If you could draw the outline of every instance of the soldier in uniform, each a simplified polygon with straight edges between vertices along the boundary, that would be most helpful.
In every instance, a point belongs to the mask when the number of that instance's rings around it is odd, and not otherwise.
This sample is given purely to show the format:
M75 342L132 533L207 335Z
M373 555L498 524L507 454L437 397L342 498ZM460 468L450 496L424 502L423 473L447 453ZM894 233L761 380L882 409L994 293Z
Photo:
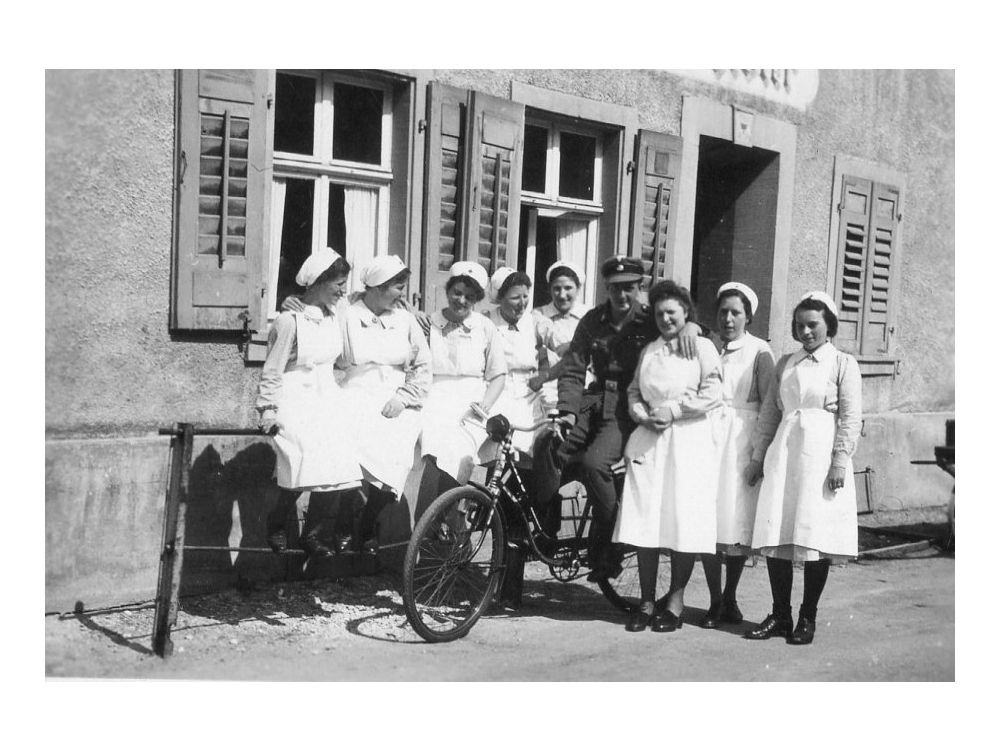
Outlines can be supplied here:
M629 418L626 390L633 377L641 350L658 336L659 332L649 308L639 300L643 268L638 260L619 256L602 263L601 272L606 284L607 300L584 315L577 327L563 362L563 371L558 383L559 426L538 436L534 449L533 486L537 512L547 534L554 537L561 523L561 502L557 492L562 483L562 470L573 458L580 456L581 479L592 502L592 518L587 550L592 569L588 579L614 578L621 572L620 561L610 547L618 498L611 467L620 460L628 437L635 425ZM682 331L681 349L685 356L693 357L700 326L689 322ZM588 387L584 387L588 364L592 367L595 379Z

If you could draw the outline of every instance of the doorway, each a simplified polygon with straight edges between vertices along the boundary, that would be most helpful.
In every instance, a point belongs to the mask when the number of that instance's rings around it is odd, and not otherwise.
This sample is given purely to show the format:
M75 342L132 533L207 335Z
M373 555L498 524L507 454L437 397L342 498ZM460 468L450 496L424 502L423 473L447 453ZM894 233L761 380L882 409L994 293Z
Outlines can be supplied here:
M760 148L738 145L728 140L702 135L699 144L692 255L691 288L699 320L714 329L715 296L719 286L729 281L739 281L751 287L757 294L759 305L747 330L762 339L769 339L770 306L774 265L780 158L779 153Z

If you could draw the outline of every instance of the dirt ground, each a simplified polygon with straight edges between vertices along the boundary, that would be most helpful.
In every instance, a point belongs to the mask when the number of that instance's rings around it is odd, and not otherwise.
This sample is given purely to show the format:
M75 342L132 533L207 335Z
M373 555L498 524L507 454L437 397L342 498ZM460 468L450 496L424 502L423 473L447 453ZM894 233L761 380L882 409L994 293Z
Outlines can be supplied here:
M45 616L45 677L74 678L311 681L678 681L953 681L955 677L955 555L933 546L880 559L862 560L832 571L820 608L816 640L810 647L793 647L780 640L749 642L739 636L770 611L770 593L764 564L746 568L738 594L747 622L710 632L696 626L709 600L699 565L689 587L683 628L672 634L626 633L624 615L612 608L595 586L582 579L566 583L554 580L540 563L526 566L525 602L521 610L484 617L466 638L449 644L431 645L420 640L406 622L397 579L391 575L269 585L245 593L234 590L183 598L173 635L174 655L164 661L150 650L153 609L151 603L113 611ZM801 595L801 570L796 572L793 604Z

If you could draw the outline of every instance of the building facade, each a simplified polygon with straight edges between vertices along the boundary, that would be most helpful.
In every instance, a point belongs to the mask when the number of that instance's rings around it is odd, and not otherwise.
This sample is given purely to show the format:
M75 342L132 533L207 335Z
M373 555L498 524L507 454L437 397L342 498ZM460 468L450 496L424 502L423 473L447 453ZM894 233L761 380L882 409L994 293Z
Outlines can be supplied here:
M477 260L488 269L514 265L538 281L555 258L572 258L586 268L585 300L602 301L597 269L606 256L626 254L641 258L649 281L670 277L691 288L701 317L710 321L715 288L733 278L752 285L762 300L751 329L779 354L793 349L789 315L803 292L825 288L843 310L837 345L858 357L864 376L864 434L855 462L864 510L935 506L946 502L952 481L933 467L912 466L909 460L931 457L954 410L954 74L950 71L738 70L218 70L48 71L46 79L46 604L51 611L148 599L155 589L169 444L156 430L181 421L217 427L255 427L254 403L268 327L302 260L315 249L331 245L356 265L377 254L397 253L412 270L409 301L426 311L443 306L443 279L455 259ZM195 446L188 514L188 544L262 546L273 453L263 438L203 438ZM289 575L286 563L241 553L201 552L184 560L187 590L247 578ZM406 539L412 513L407 497L382 519L384 540Z

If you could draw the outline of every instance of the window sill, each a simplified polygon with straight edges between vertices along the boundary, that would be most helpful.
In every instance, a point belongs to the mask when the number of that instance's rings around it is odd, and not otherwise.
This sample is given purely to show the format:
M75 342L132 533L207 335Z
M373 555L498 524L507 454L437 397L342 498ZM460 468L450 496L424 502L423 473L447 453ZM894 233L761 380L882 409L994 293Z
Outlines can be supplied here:
M860 367L862 377L873 377L890 376L894 378L898 375L901 360L897 357L888 355L855 355Z

